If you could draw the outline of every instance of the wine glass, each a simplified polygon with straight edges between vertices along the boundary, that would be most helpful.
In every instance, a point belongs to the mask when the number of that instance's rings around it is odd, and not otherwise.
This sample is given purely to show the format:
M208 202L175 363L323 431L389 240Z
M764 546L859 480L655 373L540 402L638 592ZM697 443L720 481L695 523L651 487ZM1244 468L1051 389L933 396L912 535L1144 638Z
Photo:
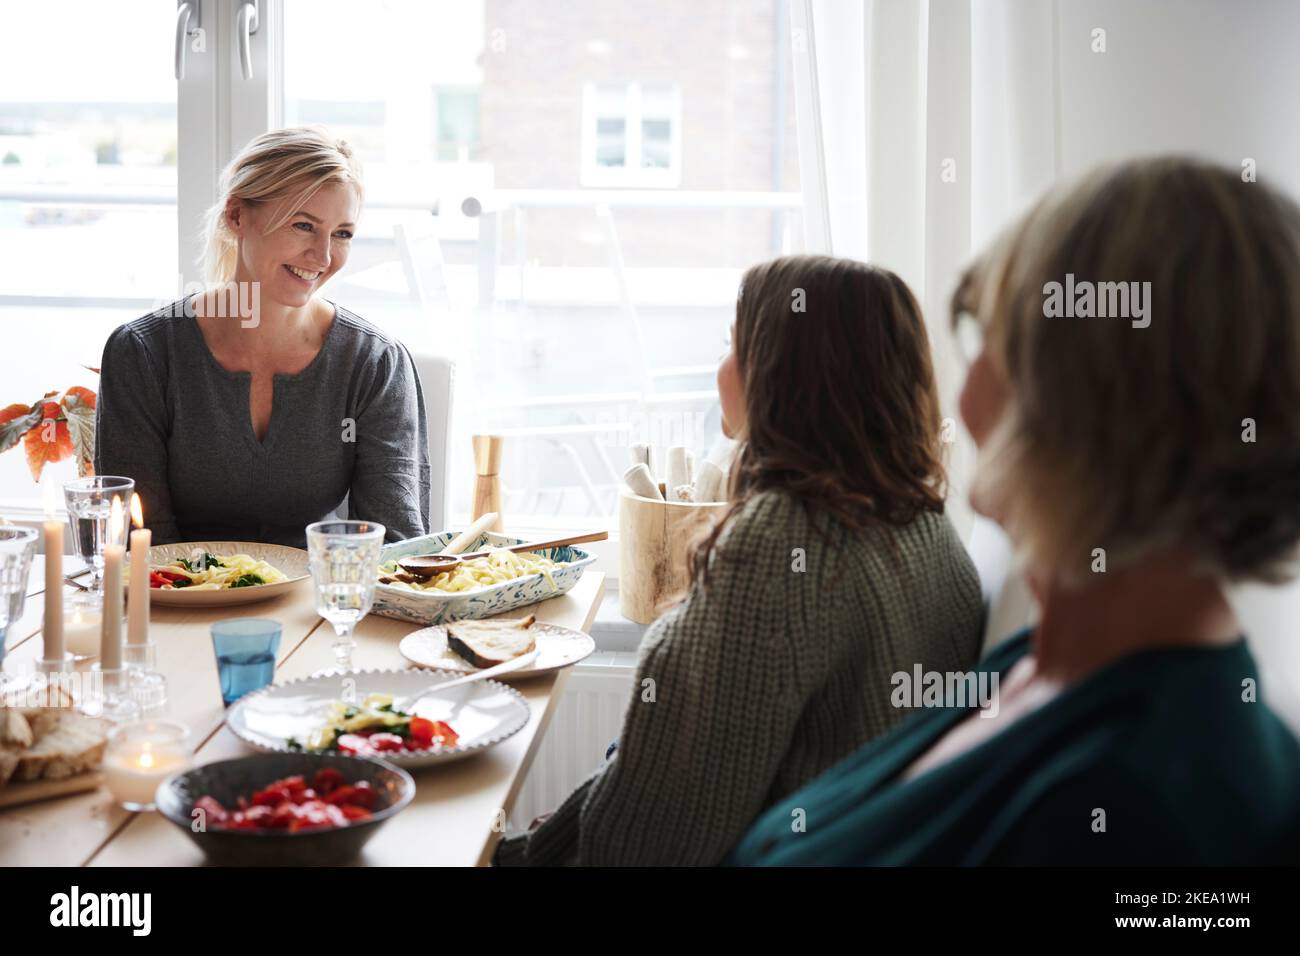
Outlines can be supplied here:
M310 567L316 594L317 613L334 627L336 638L333 645L338 672L352 670L352 653L356 645L353 633L357 623L369 613L372 605L385 533L384 526L375 522L348 520L328 520L309 525L306 530Z
M24 609L30 571L38 535L36 529L0 525L0 699L3 695L5 683L3 668L9 627L21 617Z
M115 476L89 476L64 484L65 500L71 523L76 552L93 569L89 589L92 594L102 599L104 562L103 550L110 534L117 533L124 540L125 522L129 520L127 512L135 482L130 478ZM108 527L113 497L120 499L124 517L124 527L110 531Z

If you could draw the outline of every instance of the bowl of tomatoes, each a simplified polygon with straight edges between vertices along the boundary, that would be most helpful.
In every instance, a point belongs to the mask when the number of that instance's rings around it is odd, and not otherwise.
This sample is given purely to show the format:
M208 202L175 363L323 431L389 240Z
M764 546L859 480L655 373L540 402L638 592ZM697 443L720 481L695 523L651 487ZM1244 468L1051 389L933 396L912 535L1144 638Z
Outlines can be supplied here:
M317 866L343 865L356 857L381 826L409 804L415 793L415 783L408 772L374 757L300 753L272 753L214 762L172 776L161 784L156 794L156 807L165 818L184 831L213 863L221 865L253 866L266 865Z

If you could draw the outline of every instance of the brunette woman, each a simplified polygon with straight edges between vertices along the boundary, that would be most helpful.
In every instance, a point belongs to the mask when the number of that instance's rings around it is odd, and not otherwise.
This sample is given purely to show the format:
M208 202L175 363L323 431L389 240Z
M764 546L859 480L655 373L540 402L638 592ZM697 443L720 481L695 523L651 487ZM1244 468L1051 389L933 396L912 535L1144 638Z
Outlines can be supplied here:
M715 864L722 860L759 813L900 720L907 711L891 705L892 677L900 672L961 670L972 664L977 653L982 605L976 573L944 511L940 418L926 333L915 298L896 275L855 261L796 256L759 265L744 275L730 348L717 373L725 433L742 443L732 471L733 507L695 554L692 586L685 600L654 623L646 634L616 756L577 789L549 819L529 834L502 841L497 864Z

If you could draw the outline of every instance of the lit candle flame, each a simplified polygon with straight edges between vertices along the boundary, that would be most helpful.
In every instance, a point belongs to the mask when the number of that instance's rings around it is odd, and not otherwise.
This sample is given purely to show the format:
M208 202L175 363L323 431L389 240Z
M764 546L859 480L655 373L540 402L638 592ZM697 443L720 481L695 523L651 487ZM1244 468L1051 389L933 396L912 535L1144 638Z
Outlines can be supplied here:
M122 544L123 526L123 510L120 496L114 495L111 504L109 522L106 535L108 544Z
M43 494L43 507L45 516L47 520L55 520L58 504L58 491L54 481L47 478L44 483Z
M138 493L133 493L131 498L130 513L134 527L138 529L143 528L142 507Z

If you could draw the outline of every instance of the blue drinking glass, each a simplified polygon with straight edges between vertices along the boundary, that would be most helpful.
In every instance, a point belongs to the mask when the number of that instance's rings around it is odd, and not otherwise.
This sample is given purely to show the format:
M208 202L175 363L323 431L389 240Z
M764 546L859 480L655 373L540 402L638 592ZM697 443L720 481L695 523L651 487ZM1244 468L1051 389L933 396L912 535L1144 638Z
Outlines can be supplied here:
M273 679L281 633L281 624L274 620L246 618L221 621L212 625L211 632L223 701L228 706L244 695L269 685Z

